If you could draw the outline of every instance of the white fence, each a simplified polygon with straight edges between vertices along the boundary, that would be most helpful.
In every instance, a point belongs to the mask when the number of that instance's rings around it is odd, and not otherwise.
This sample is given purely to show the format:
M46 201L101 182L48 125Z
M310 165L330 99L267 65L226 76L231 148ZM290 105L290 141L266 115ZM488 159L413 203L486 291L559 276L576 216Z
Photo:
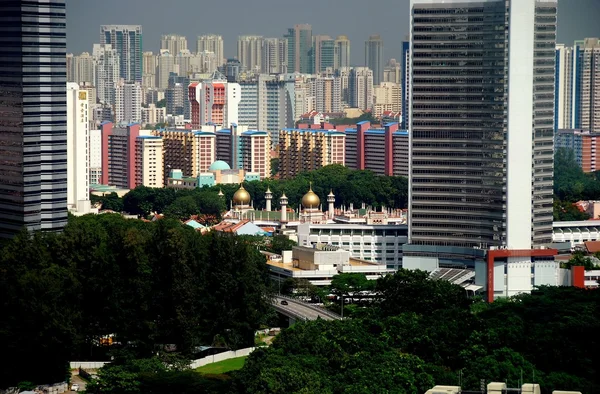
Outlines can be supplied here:
M195 360L193 360L190 366L193 369L209 364L229 359L240 357L247 356L255 350L255 346L250 348L241 349L234 351L229 351L209 356Z
M209 364L233 358L242 357L247 356L255 350L254 346L249 348L241 349L234 351L228 351L221 353L194 360L191 362L190 367L193 369ZM109 362L91 361L93 362L85 361L72 361L69 368L74 369L81 368L85 370L96 369L102 368L105 365L111 363Z

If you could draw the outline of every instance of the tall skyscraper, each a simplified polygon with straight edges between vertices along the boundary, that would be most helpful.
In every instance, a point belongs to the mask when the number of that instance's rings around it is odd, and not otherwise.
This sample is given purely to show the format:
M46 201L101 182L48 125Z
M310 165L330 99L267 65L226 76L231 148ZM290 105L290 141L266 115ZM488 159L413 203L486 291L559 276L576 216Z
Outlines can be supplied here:
M210 34L206 35L198 36L197 40L196 53L207 52L212 52L215 54L217 61L217 67L222 66L225 62L223 46L223 38L219 35Z
M127 82L137 82L142 83L143 68L142 59L142 26L138 25L102 25L100 28L100 40L101 44L111 44L116 51L119 57L120 67L120 77Z
M0 160L2 167L0 174L0 238L10 237L25 227L29 230L60 230L67 224L67 172L66 35L65 0L46 1L40 0L0 2L0 37L10 37L10 41L6 40L0 46L0 134Z
M143 52L143 79L142 86L145 88L152 88L156 87L156 78L157 60L157 56L151 51Z
M313 59L314 63L313 67L314 73L318 73L325 72L328 68L332 70L334 69L336 61L335 62L336 57L335 53L336 49L335 40L326 35L317 35L313 37Z
M254 72L260 72L262 68L263 50L263 44L264 38L261 36L247 36L239 36L237 44L237 55L238 59L244 66L246 70Z
M380 35L371 35L365 43L365 65L370 68L373 72L373 84L378 85L383 81L383 69L384 65L383 58L383 41Z
M294 28L288 29L288 33L284 36L288 43L288 72L296 72L309 74L313 72L313 62L311 61L312 45L312 29L311 25L305 24L294 25Z
M88 103L87 91L80 89L78 83L67 83L67 205L69 209L81 214L85 214L90 212L91 206L89 195L89 130L89 113L90 109Z
M261 72L267 74L288 73L288 42L286 39L274 38L265 38L263 44L263 49L262 53L263 57L261 63Z
M187 42L187 38L184 36L173 34L167 35L161 35L161 45L160 50L168 50L173 56L177 56L180 52L188 50Z
M411 117L411 172L409 184L409 244L403 250L403 265L408 268L434 269L442 264L468 264L482 257L481 250L500 247L515 250L530 257L508 257L509 270L516 269L513 263L531 262L537 254L532 249L552 242L553 178L553 123L557 0L487 0L475 3L465 3L461 0L411 0ZM488 275L493 287L494 275ZM529 279L531 267L526 269Z
M350 41L347 36L341 35L336 38L335 43L335 52L336 56L335 63L334 67L336 70L343 67L350 67Z

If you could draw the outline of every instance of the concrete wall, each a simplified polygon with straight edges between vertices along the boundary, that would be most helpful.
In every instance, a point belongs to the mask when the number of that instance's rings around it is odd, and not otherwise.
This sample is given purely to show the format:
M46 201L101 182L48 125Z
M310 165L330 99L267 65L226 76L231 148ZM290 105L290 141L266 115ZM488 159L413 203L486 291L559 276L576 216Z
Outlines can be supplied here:
M209 364L229 359L240 357L247 356L256 348L252 347L250 348L241 349L234 351L229 351L209 356L199 359L192 361L190 367L193 369Z
M229 351L209 356L195 360L191 361L190 367L193 369L209 364L233 358L247 356L256 349L252 347L250 348L241 349L234 351ZM71 369L83 368L84 369L98 369L111 362L85 362L75 361L70 363Z

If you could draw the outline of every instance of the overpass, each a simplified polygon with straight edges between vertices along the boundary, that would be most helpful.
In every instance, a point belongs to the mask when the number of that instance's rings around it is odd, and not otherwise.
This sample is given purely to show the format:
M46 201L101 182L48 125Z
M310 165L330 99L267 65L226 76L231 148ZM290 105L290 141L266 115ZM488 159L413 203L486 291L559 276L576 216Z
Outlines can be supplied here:
M330 321L333 320L341 320L340 316L323 308L285 296L277 295L273 299L273 306L276 311L294 320L315 320L319 318ZM282 305L281 301L287 301L287 305Z

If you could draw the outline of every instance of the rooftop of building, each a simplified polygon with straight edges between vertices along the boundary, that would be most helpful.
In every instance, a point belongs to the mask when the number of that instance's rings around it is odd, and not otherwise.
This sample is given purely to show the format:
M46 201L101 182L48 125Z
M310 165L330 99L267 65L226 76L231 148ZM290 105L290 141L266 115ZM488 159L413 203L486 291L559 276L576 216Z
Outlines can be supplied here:
M334 129L314 129L306 128L308 129L296 128L284 128L286 129L282 129L282 131L289 132L310 133L323 133L331 135L345 135L344 132L339 131Z

